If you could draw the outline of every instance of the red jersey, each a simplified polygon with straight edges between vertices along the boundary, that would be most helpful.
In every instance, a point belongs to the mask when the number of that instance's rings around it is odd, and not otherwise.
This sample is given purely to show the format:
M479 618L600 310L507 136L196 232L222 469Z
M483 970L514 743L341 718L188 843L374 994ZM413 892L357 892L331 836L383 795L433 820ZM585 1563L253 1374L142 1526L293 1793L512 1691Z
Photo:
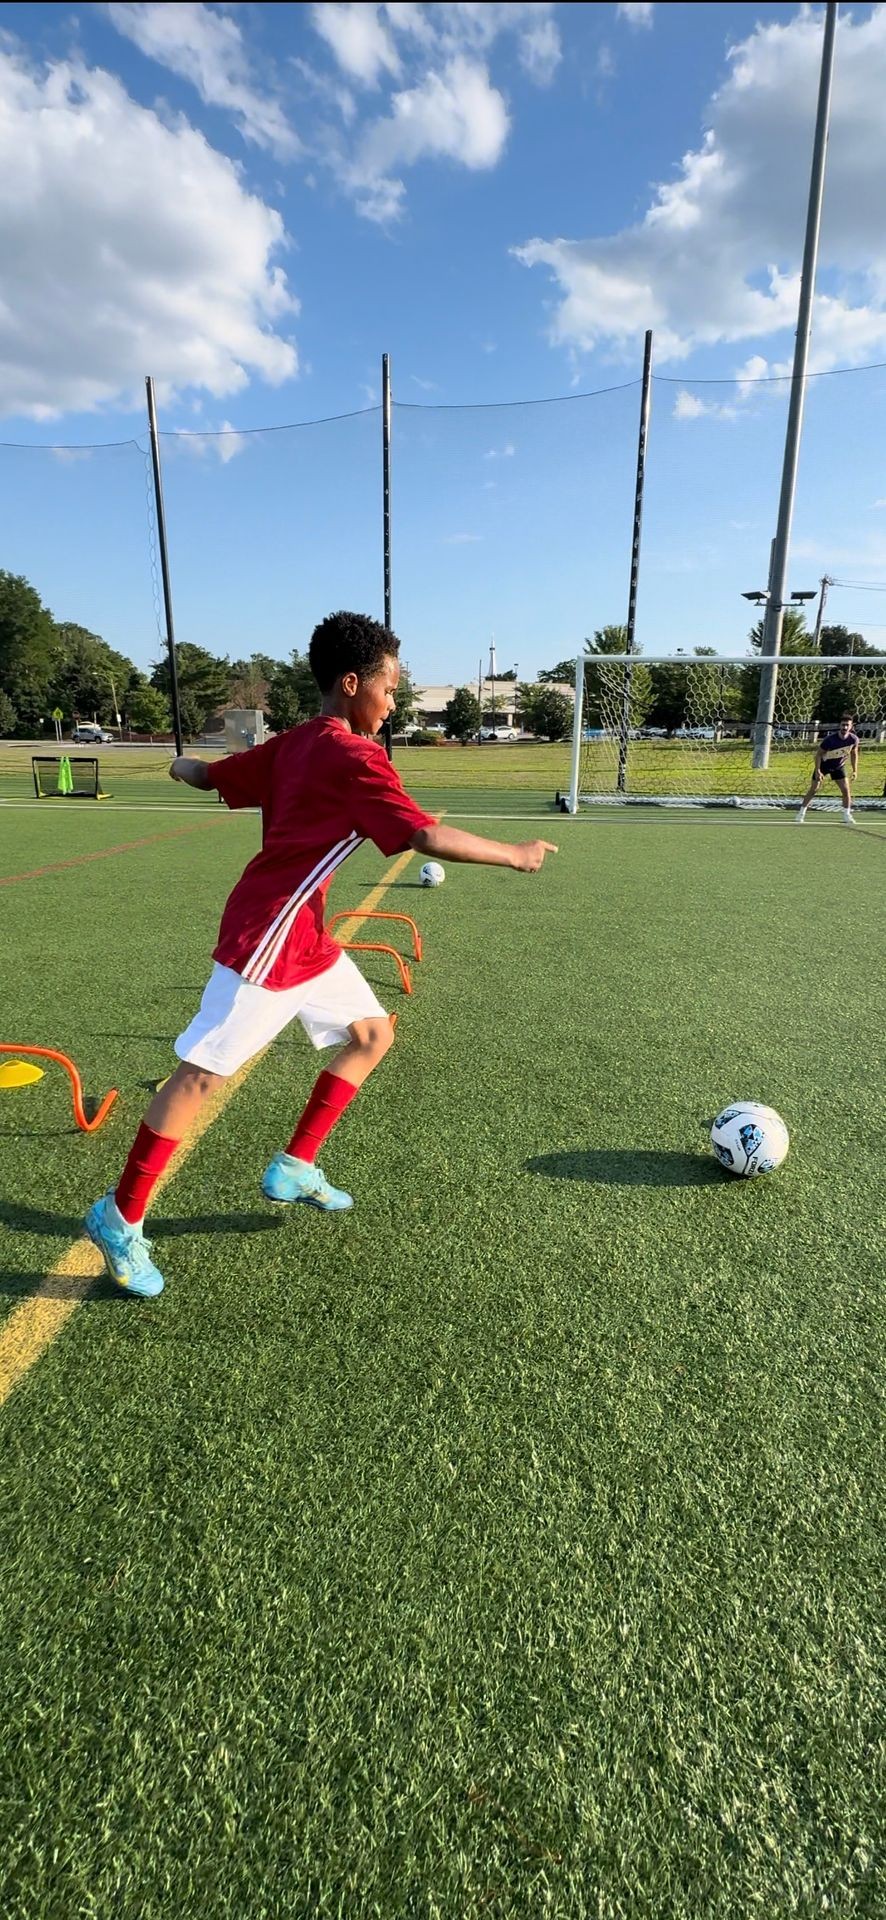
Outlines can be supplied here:
M436 822L410 799L379 742L353 733L337 718L322 715L240 755L216 761L209 767L209 782L231 808L261 807L264 842L230 895L223 913L214 959L252 983L280 991L318 975L334 963L341 949L323 927L325 900L333 873L365 839L371 839L387 857L406 849L418 830Z

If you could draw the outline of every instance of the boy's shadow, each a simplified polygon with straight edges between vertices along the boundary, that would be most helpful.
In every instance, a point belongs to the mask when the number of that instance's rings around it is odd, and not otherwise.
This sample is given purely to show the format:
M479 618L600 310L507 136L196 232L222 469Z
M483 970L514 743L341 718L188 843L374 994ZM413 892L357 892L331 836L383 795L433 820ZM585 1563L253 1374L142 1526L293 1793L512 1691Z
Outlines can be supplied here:
M683 1187L722 1184L725 1176L716 1163L700 1154L658 1150L624 1150L606 1148L602 1149L578 1149L536 1156L524 1163L525 1171L553 1179L576 1180L599 1186L620 1187Z

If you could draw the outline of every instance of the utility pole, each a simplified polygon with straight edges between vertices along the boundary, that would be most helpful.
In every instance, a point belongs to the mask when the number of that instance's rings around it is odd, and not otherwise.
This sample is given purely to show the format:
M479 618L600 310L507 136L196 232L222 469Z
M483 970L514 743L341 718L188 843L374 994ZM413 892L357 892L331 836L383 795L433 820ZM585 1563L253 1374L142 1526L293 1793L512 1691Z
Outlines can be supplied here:
M819 599L811 651L815 652L819 650L825 604L829 587L834 583L832 577L825 575L820 579L820 588Z

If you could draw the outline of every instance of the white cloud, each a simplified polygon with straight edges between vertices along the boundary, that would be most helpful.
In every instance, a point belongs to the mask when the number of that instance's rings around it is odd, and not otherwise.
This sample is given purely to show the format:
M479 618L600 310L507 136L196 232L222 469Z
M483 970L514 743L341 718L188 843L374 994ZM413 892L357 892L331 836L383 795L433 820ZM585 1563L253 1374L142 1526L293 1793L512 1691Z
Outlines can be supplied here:
M654 328L657 363L679 360L699 346L758 341L783 334L783 358L762 364L775 373L789 366L797 305L797 277L803 242L809 163L821 53L821 11L805 7L788 23L760 26L729 54L730 72L708 107L705 133L698 147L684 156L673 179L660 185L642 221L614 235L581 240L535 238L513 251L525 265L547 267L560 293L550 330L552 343L583 352L603 345L634 354L646 327ZM881 185L886 159L886 6L863 18L844 13L838 35L812 366L817 370L874 357L886 350L886 244Z
M527 4L444 3L425 6L404 3L379 5L322 4L312 7L311 20L341 70L364 89L386 90L385 111L357 127L346 142L339 128L326 127L321 144L323 158L365 218L391 225L403 215L407 197L403 171L421 161L440 159L474 170L489 170L500 161L510 129L510 117L502 91L492 81L488 63L494 49L510 35L523 71L539 86L549 86L561 58L560 37L550 0Z
M330 48L339 64L352 79L365 86L376 87L385 73L398 77L401 70L400 58L390 34L380 16L380 7L358 0L358 4L326 4L325 0L311 8L313 26Z
M879 498L872 503L874 509L882 509L886 508L886 498Z
M600 46L596 57L595 68L596 77L603 80L612 78L616 71L616 63L610 47L605 43Z
M0 255L4 262L4 298L0 305L0 412L45 420L66 411L93 411L114 400L142 407L144 374L150 371L164 391L202 390L218 398L244 389L254 375L277 385L298 372L296 348L282 331L298 308L275 257L287 239L279 214L245 189L234 165L182 120L171 127L134 102L110 74L65 61L39 70L0 48Z
M415 88L393 94L390 115L368 126L361 147L361 164L373 173L386 174L394 164L410 164L430 154L459 160L470 169L483 169L494 165L500 156L508 130L508 116L502 96L491 86L486 68L459 54L440 72L431 73Z
M494 448L490 449L484 454L483 458L488 461L514 457L516 449L514 443L508 442L500 448Z
M192 0L150 0L145 4L129 4L122 0L110 0L107 11L114 25L145 54L192 83L206 104L226 109L232 114L243 137L285 158L295 156L301 145L276 99L254 86L240 28L233 17Z
M452 545L461 545L481 543L483 536L469 532L459 532L444 537L443 544Z
M545 17L528 26L520 35L518 51L521 66L537 85L546 86L550 84L562 57L562 52L559 31L553 19Z
M642 29L652 27L654 8L651 0L621 0L616 7L616 16L623 19L634 29Z
M391 112L365 127L355 158L346 171L346 178L366 216L384 223L399 216L406 188L392 170L426 158L449 158L474 171L494 167L503 149L510 123L502 95L491 86L486 67L459 53L440 72L431 72L417 87L397 92L391 97Z
M421 390L427 392L434 392L439 391L438 384L431 380L412 374L408 378Z
M175 451L181 451L201 459L209 457L217 459L222 465L226 465L245 449L248 443L247 436L237 431L229 421L223 421L220 428L213 431L173 430L164 435L166 447Z
M738 417L738 411L734 405L712 401L707 401L685 389L679 389L673 411L673 417L678 420L693 420L703 417L711 417L721 419L734 419Z

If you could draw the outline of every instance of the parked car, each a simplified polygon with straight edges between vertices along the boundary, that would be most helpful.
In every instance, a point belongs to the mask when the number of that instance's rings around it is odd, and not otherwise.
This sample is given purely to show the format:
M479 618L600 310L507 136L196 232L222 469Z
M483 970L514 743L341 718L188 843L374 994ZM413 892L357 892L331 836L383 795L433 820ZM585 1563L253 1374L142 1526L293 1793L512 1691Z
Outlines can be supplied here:
M509 727L501 727L497 728L480 728L480 740L491 743L497 741L515 741L520 737L517 730Z
M97 725L89 723L83 723L74 728L71 737L73 744L103 744L113 742L114 736Z

